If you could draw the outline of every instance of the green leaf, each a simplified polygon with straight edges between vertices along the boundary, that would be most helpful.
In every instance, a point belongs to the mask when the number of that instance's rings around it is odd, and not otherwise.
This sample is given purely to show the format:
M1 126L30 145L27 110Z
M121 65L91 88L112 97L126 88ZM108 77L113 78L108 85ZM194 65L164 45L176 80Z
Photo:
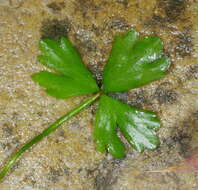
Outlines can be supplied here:
M113 101L108 96L102 95L100 98L99 107L97 111L96 116L94 131L94 140L96 144L96 148L101 152L105 152L107 149L114 157L118 158L122 158L124 156L125 148L123 144L120 140L117 135L117 122L116 124L117 118L116 114L113 109L112 111Z
M40 42L40 48L44 55L38 56L38 59L42 64L55 71L55 73L44 71L34 74L32 77L34 81L39 83L42 86L46 88L46 92L50 95L59 98L68 98L73 96L77 96L96 92L100 90L99 89L96 83L91 74L83 63L76 49L72 45L68 39L64 37L60 39L60 42L48 39L42 39Z
M141 39L136 31L132 30L121 36L116 36L114 40L110 57L104 69L103 82L104 86L104 90L106 93L113 92L127 91L133 88L136 88L143 85L153 81L161 78L165 76L165 73L168 68L170 64L170 61L168 57L162 55L163 53L163 46L162 42L159 37L153 36L146 36Z
M154 131L160 127L160 122L157 118L155 113L139 109L128 105L114 99L103 94L100 99L99 106L96 114L96 118L94 130L94 140L96 144L98 151L103 152L107 151L115 157L120 158L124 156L125 149L117 134L118 127L127 140L137 151L142 152L146 148L151 149L155 149L159 144L159 140Z

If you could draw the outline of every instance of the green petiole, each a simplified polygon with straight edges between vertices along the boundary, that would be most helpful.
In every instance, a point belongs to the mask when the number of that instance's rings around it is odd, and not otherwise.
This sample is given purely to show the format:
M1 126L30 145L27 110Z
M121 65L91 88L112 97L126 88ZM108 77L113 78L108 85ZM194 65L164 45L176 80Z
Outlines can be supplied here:
M62 124L69 119L91 104L102 94L99 92L75 108L68 113L64 115L52 124L41 133L34 137L28 142L20 148L17 152L12 155L4 167L0 172L0 180L2 180L8 173L10 169L11 169L22 154L29 149L34 145L39 142L54 131Z

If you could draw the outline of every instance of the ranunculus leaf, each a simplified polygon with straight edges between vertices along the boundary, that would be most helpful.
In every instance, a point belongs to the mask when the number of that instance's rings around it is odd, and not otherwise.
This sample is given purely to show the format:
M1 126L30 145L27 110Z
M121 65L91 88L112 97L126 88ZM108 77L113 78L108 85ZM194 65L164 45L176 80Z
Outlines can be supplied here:
M103 79L104 91L107 93L112 92L116 92L127 91L131 89L136 88L153 81L161 78L165 76L165 73L168 68L170 64L169 58L163 55L163 46L162 42L159 37L155 36L146 36L141 39L136 31L132 30L120 36L116 36L113 44L111 53L108 61L104 69Z
M93 78L91 73L87 69L83 63L76 49L75 49L67 38L62 37L59 42L53 40L47 39L42 39L40 42L40 48L44 55L39 56L38 58L41 63L49 68L54 70L55 73L48 72L46 71L42 71L33 75L32 77L34 81L39 83L41 86L45 87L48 94L57 98L70 98L68 97L83 95L97 92L99 89L96 82Z
M105 152L106 150L116 158L120 158L124 156L125 149L123 144L116 133L119 128L121 132L127 140L137 151L142 152L146 148L151 149L155 149L159 144L159 140L155 132L156 129L159 129L160 125L160 121L157 118L155 113L143 110L137 108L123 103L105 95L101 95L99 105L96 115L96 118L94 130L94 140L96 144L97 149L101 152Z

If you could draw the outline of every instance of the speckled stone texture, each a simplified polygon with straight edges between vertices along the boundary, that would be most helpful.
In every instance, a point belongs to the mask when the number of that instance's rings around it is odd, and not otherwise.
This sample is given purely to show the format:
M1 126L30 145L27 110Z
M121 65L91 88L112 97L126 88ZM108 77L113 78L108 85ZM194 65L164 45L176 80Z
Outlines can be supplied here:
M0 0L0 168L10 155L29 139L40 132L59 117L80 103L85 97L73 98L65 100L58 100L45 94L44 90L32 81L30 75L45 68L37 62L37 57L40 53L38 49L38 42L41 37L48 37L56 40L61 36L68 36L79 50L85 63L95 75L99 84L101 83L102 71L111 49L113 36L133 28L140 31L141 35L155 34L161 37L165 45L165 53L172 58L172 64L166 77L143 87L132 90L127 93L118 93L113 96L132 105L157 112L163 126L158 132L162 145L154 151L146 151L141 154L136 152L128 146L126 158L117 161L108 155L101 154L96 151L92 138L92 126L96 104L88 108L64 124L54 133L25 153L11 172L0 184L0 190L144 190L198 190L198 174L194 172L188 173L146 173L147 170L158 170L171 166L189 156L192 150L198 146L198 41L198 0L192 0Z

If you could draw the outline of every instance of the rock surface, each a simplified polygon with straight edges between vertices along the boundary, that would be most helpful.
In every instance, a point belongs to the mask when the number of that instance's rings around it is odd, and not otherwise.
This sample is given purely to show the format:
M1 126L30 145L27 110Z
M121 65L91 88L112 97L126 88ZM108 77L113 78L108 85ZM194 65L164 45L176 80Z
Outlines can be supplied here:
M43 90L31 80L30 75L45 68L37 62L38 48L38 42L41 37L48 37L55 39L67 35L79 50L85 63L95 75L100 83L102 70L110 52L113 36L133 28L139 31L143 35L154 34L160 36L164 42L166 54L172 58L172 65L167 76L161 80L123 94L120 93L114 96L132 105L157 112L162 122L163 126L158 132L162 145L154 151L146 151L140 155L128 146L127 157L121 160L116 160L107 155L100 154L95 149L92 139L92 127L94 106L83 111L77 116L64 124L54 133L26 153L0 185L0 190L132 190L198 190L198 173L165 173L151 174L144 171L166 168L182 160L188 156L193 148L197 147L198 137L198 30L198 2L194 0L89 0L0 0L0 143L0 167L4 164L11 153L36 134L40 132L59 117L81 102L85 97L74 98L66 100L58 100L45 94Z

